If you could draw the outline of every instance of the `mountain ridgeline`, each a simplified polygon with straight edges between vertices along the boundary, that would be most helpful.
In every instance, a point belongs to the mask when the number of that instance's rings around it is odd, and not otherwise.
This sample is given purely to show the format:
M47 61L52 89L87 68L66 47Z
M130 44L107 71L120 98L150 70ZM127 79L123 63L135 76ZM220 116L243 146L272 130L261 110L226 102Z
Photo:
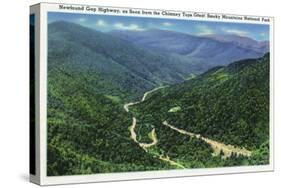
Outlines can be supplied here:
M140 31L112 31L108 33L114 36L130 42L136 45L136 46L164 53L172 54L182 60L191 59L195 62L204 62L204 66L208 68L218 65L226 65L232 62L239 60L250 58L255 58L263 56L267 52L269 51L269 41L263 41L259 42L247 37L245 37L234 35L218 35L196 36L184 33L181 33L173 31L153 29L154 30Z
M83 79L95 86L101 93L111 93L120 96L124 99L129 99L133 97L142 95L146 91L161 84L176 83L181 81L186 77L193 73L197 73L200 68L200 63L196 65L191 61L183 61L173 57L148 50L140 48L116 37L72 23L66 22L56 22L48 25L49 41L49 73L60 71L78 75ZM88 77L85 75L95 75L96 79L92 76ZM107 91L110 87L111 91Z
M239 44L208 36L204 38L166 31L157 31L158 38L154 37L153 31L143 31L139 34L127 32L131 37L123 37L124 32L101 32L69 22L60 21L48 24L48 135L47 172L48 176L102 173L173 169L178 167L173 165L172 159L180 167L195 168L263 164L268 164L269 112L269 54L263 55L266 51L266 42L255 48L250 47L241 42ZM202 140L181 134L163 125L164 121L184 130L196 133L211 139L238 147L243 147L253 152L252 156L232 155L226 158L213 154L212 147ZM132 117L136 117L136 140L144 142L150 142L152 137L158 141L153 147L145 150L132 140L130 129L132 122ZM147 95L146 99L130 107L130 111L124 109L124 104L141 99L144 93L160 86L166 86ZM234 63L230 61L244 59ZM155 129L154 135L150 132Z

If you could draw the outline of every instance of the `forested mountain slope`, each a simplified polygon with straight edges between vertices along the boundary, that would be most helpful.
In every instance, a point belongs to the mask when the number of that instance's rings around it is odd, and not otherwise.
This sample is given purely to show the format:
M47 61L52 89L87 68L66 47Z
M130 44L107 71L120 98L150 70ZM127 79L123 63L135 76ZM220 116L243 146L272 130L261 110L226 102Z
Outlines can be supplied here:
M152 94L142 103L136 105L131 109L137 118L146 123L158 127L155 129L162 129L164 120L179 128L221 142L239 147L243 147L255 152L262 148L264 157L268 155L269 123L269 53L263 57L258 59L249 59L235 62L225 67L221 66L212 69L197 77L179 84L164 88Z
M93 86L103 94L109 93L127 100L136 96L140 96L146 91L158 85L170 83L176 83L182 81L192 73L197 72L200 67L200 63L194 65L192 61L188 60L183 61L174 57L161 54L148 50L142 49L130 43L102 32L91 29L69 22L60 21L51 23L48 25L48 70L50 75L59 71L67 73L89 83L89 87Z

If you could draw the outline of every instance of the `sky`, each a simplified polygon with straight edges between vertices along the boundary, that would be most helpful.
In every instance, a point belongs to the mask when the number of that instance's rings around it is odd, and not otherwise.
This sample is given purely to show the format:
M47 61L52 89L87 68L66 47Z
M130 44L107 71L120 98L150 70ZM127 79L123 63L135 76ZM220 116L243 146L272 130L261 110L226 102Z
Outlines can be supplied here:
M48 23L59 21L67 21L79 24L100 31L105 32L113 30L127 30L142 31L152 29L158 29L175 31L199 36L201 35L220 34L232 34L242 36L249 37L258 41L269 40L269 26L261 24L236 23L226 22L199 21L185 20L154 18L133 17L125 16L94 15L90 14L82 14L64 13L48 12Z

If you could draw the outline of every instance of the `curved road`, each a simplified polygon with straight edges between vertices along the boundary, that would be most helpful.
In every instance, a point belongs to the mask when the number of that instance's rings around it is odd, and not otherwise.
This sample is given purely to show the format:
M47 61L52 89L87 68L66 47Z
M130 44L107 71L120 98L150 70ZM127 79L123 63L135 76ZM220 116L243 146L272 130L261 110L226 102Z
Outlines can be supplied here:
M138 141L137 139L137 135L135 131L135 128L137 123L137 119L134 117L132 117L132 124L129 128L131 136L130 136L132 140L136 143L147 152L148 152L147 148L151 147L157 144L158 140L157 141L157 136L154 128L153 130L149 133L152 141L151 143L143 143ZM139 103L144 102L147 96L151 93L164 88L168 86L160 86L162 87L153 88L155 89L145 92L141 100L140 101L127 103L123 106L126 112L129 112L129 107ZM166 155L167 156L161 155L157 155L160 160L167 162L171 165L180 168L185 168L184 166L170 159L170 157Z
M238 155L248 156L247 157L251 156L252 152L244 148L236 147L231 145L227 145L223 143L204 137L199 134L197 134L180 129L170 124L166 121L165 120L162 124L180 133L181 134L183 134L200 139L210 145L213 150L213 155L219 155L222 151L224 155L223 158L227 158L231 156L232 152ZM152 129L152 130L149 134L152 141L151 143L143 143L138 141L137 139L137 135L135 131L136 125L137 125L137 121L136 117L132 117L132 123L130 127L129 126L130 135L131 139L147 152L148 152L148 148L153 146L157 144L158 141L155 129ZM142 102L144 102L148 95L160 89L167 87L168 86L161 86L149 91L145 92L141 100L140 101L132 102L124 104L123 109L124 107L125 111L129 113L129 107L138 104ZM163 161L167 162L171 165L176 166L179 168L186 168L182 165L172 160L171 160L169 156L160 155L158 154L158 158Z
M227 145L223 143L204 137L199 134L197 134L180 129L170 124L166 121L165 120L162 124L182 134L183 134L187 135L191 137L195 137L202 140L211 146L214 152L213 154L215 155L219 155L222 150L224 155L223 157L226 158L230 157L232 153L239 155L246 156L248 157L251 156L252 152L244 148L241 148L230 145Z

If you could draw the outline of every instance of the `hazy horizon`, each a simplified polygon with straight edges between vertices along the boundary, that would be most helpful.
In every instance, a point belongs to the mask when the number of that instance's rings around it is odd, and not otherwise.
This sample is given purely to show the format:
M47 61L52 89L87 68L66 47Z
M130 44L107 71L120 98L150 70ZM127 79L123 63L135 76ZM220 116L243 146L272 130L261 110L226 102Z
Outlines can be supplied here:
M255 24L241 23L223 22L184 20L156 18L139 17L125 16L116 16L84 14L63 13L55 12L49 12L48 15L48 24L57 21L66 21L78 24L87 27L100 31L105 32L116 30L133 31L143 31L156 29L172 31L184 33L198 36L215 35L235 35L244 37L248 37L258 41L269 41L269 25Z

